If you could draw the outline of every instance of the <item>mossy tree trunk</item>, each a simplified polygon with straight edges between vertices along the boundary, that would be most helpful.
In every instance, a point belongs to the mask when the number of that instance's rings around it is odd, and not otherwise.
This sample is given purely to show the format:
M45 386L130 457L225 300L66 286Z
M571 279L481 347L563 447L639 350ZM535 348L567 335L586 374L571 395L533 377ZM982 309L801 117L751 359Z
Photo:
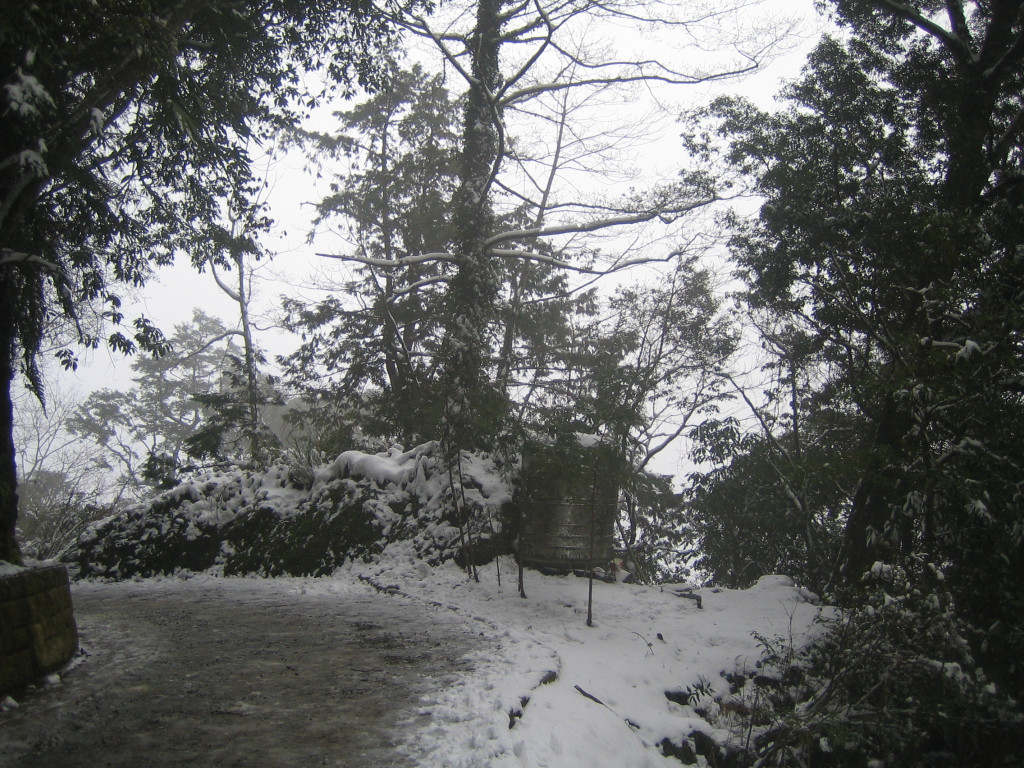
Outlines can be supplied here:
M0 272L0 294L4 299L0 304L0 560L18 564L23 562L16 538L16 530L18 506L16 456L13 434L13 402L11 392L14 376L14 362L15 345L13 336L15 319L13 315L14 307L6 280Z
M495 313L501 279L485 244L495 225L490 193L495 168L502 154L497 92L501 79L499 64L503 0L481 0L478 6L472 53L472 76L465 109L459 186L453 202L457 272L450 285L447 300L448 325L442 350L446 404L446 452L451 458L460 448L472 448L481 436L492 436L502 421L504 399L488 377L489 339L488 330Z

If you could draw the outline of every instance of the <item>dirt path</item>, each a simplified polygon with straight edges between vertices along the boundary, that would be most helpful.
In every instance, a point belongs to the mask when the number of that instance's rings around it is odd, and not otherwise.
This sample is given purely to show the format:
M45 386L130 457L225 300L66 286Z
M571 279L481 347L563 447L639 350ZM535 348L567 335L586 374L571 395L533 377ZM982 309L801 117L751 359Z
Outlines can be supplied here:
M0 715L0 764L3 768L221 766L284 768L413 766L417 760L402 746L410 729L430 724L429 694L452 683L467 667L462 654L479 649L479 638L452 614L350 587L335 594L302 594L302 580L203 580L75 585L73 597L85 654L55 686L25 695L19 708Z

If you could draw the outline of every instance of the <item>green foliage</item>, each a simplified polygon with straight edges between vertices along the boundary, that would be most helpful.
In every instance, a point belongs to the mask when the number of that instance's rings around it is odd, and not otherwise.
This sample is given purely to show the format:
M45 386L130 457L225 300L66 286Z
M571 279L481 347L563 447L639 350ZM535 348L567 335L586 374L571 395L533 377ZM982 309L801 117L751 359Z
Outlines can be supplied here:
M370 489L349 482L336 485L300 515L281 516L268 509L259 509L239 519L224 531L224 574L232 575L257 573L266 576L297 575L323 576L331 573L344 562L366 557L380 552L384 544L380 525L366 507L374 495Z
M285 297L286 327L302 336L302 346L286 360L289 381L311 392L360 403L367 432L407 443L436 434L440 416L435 355L438 344L442 314L439 286L450 270L443 262L419 262L394 270L393 262L405 256L444 251L450 239L449 205L457 177L457 100L447 92L442 75L428 76L418 65L407 71L390 64L389 88L346 112L337 113L339 133L300 136L310 157L321 167L327 157L346 166L331 185L332 193L318 203L318 222L337 221L348 231L358 253L371 261L355 268L356 278L344 283L341 292L312 304Z
M300 68L321 61L343 78L353 73L368 81L373 71L368 57L385 31L381 22L333 3L311 4L283 1L255 6L242 3L151 3L126 6L105 1L87 6L67 1L42 7L19 1L6 10L0 26L0 78L5 86L0 145L0 228L5 298L19 304L17 324L12 328L30 379L37 383L33 360L45 334L55 329L45 312L51 306L77 318L76 336L89 347L99 343L99 328L81 314L89 308L116 326L122 319L116 285L141 286L153 265L169 262L175 249L216 234L220 196L250 179L245 141L268 130L277 110L293 106L300 95ZM114 348L160 350L160 336L145 319L138 319L132 338L117 329L109 339ZM73 351L62 352L66 365L74 365Z
M1024 741L1020 709L1011 692L993 684L972 654L967 636L970 631L934 566L917 562L914 572L878 563L871 573L857 607L822 621L821 634L806 646L794 647L792 637L760 638L766 653L753 677L734 681L734 697L744 705L733 709L743 715L729 722L733 744L744 748L743 765L783 766L798 765L849 767L869 765L871 760L891 766L1007 766L1016 764Z
M743 687L751 714L735 727L750 764L848 766L1014 765L1022 748L1020 650L1024 515L1021 490L1024 361L1019 340L1024 200L1020 193L1024 60L1020 3L882 3L840 0L831 4L847 35L821 41L800 79L786 89L787 108L770 116L737 99L720 99L690 143L707 163L722 161L730 180L745 175L765 201L757 222L734 222L732 245L753 317L779 374L763 406L751 406L762 430L754 439L727 422L706 429L702 455L719 466L699 477L692 496L695 531L704 549L702 564L721 578L743 584L742 569L782 569L829 588L842 610L805 653L774 641L767 643L773 683ZM837 566L831 574L810 559L796 511L823 525L816 536ZM775 328L793 329L796 345L779 336Z
M710 272L691 259L678 263L670 276L657 286L623 286L603 305L596 301L579 315L580 328L568 328L561 347L546 350L546 365L536 373L523 419L540 432L547 425L555 425L555 431L576 431L607 434L640 469L660 449L690 426L689 418L714 411L715 405L721 398L721 382L714 374L735 348L733 329L722 315Z
M982 667L1000 684L1019 689L1024 682L1007 640L1019 637L1022 574L1024 514L1020 469L1024 464L1024 390L1019 385L1024 369L1019 335L1021 290L1024 285L1024 197L1021 193L1024 53L1019 3L952 2L942 5L927 2L885 3L840 0L830 4L845 33L841 39L824 39L812 54L802 77L786 89L787 108L771 116L731 98L711 107L712 122L695 132L693 145L709 162L722 161L732 178L747 173L765 202L756 221L736 225L732 243L750 307L809 336L818 352L816 390L837 399L837 409L852 409L863 422L840 459L856 468L856 483L848 483L849 508L833 583L857 583L876 560L907 565L919 560L941 564L956 615ZM981 639L991 626L1003 633L995 644Z
M284 515L264 500L245 494L246 487L263 480L256 475L238 475L234 477L208 477L201 484L179 486L144 505L134 507L90 527L66 559L74 565L80 577L110 578L115 580L218 569L227 575L256 574L267 576L328 574L346 561L382 549L381 527L367 506L373 497L373 490L350 481L335 483L298 509ZM220 515L202 514L213 507Z
M212 571L226 574L299 575L327 575L346 562L371 557L391 545L433 564L454 558L462 551L465 534L472 537L476 555L492 556L508 546L503 527L508 490L492 483L496 468L491 458L480 455L465 456L461 497L456 500L446 482L447 469L436 443L428 443L404 454L372 457L371 465L399 459L404 477L389 482L372 473L363 477L353 464L290 465L280 460L263 471L208 472L90 526L65 558L82 577L122 579L190 571ZM462 532L454 523L461 518Z
M809 413L800 414L800 445L796 446L792 430L763 434L742 434L735 418L706 421L695 432L697 460L714 462L712 469L691 474L683 502L685 537L700 554L693 564L709 582L732 588L747 588L765 574L785 573L813 591L823 591L829 582L839 550L853 489L864 460L855 449L863 426L857 417L819 404ZM792 423L791 412L783 425Z
M378 440L366 437L358 426L367 418L361 410L358 401L354 406L342 396L338 395L308 393L285 404L281 418L283 425L278 431L286 448L287 455L299 459L300 464L311 466L337 456L345 450L379 450L387 447Z
M686 506L688 529L699 555L694 564L708 582L731 588L748 588L765 574L786 573L812 588L820 588L820 583L808 583L804 540L803 521L792 509L772 466L770 449L761 441L755 441L748 452L734 457L726 466L706 473L691 475Z
M155 500L150 507L129 508L88 527L72 548L63 554L62 559L82 576L116 580L174 574L181 571L200 571L212 566L221 550L220 539L211 534L209 526L176 513L182 502L182 496L169 494Z
M277 121L293 119L303 107L303 74L321 68L339 82L373 82L376 70L375 54L388 35L388 23L361 0L350 3L275 0L265 3L157 0L136 3L59 1L42 4L13 0L0 18L0 367L0 557L19 560L15 538L16 484L9 391L17 359L31 387L43 398L37 355L47 340L58 346L57 357L67 369L77 365L73 342L95 348L109 329L107 343L119 352L166 352L162 333L143 316L124 326L120 293L143 285L153 269L195 244L223 239L221 202L227 195L253 188L248 148L253 138L265 138Z
M627 558L637 567L636 578L647 582L689 576L687 561L693 557L692 547L681 524L679 498L671 489L671 479L648 471L649 462L701 419L715 413L724 396L722 379L716 374L735 347L735 335L714 294L712 276L693 259L679 262L668 280L654 286L623 286L605 303L590 300L549 340L523 399L519 417L527 434L544 435L556 445L577 446L577 433L599 434L620 457L615 482L620 491L620 513L617 524L619 542L627 551Z
M134 386L126 391L104 389L91 393L66 426L75 435L91 440L101 447L135 492L141 494L151 487L166 489L175 486L184 473L197 469L196 461L248 461L247 396L239 392L239 351L231 342L220 344L231 335L221 321L194 309L193 321L178 325L169 340L170 351L161 358L140 357L133 361Z
M443 432L446 395L441 386L439 350L447 316L444 287L454 276L450 258L424 257L447 252L455 236L450 214L459 178L460 117L462 101L449 94L440 75L429 76L416 66L406 71L393 64L390 89L339 115L340 133L299 136L316 165L328 168L328 158L345 169L332 185L332 193L318 204L318 220L340 223L355 245L354 253L338 255L351 261L356 278L343 284L342 291L312 304L285 298L286 326L303 337L300 349L286 360L289 381L314 397L347 401L364 435L409 444ZM558 365L566 348L573 314L593 311L593 289L573 294L563 271L527 260L493 259L491 267L499 284L496 311L483 322L492 352L483 374L493 379L493 396L476 402L480 417L492 414L501 429L480 431L494 448L516 429L508 420L506 393L526 399ZM519 204L496 219L511 230L529 228L533 214L528 205ZM544 256L553 255L549 245L533 242L528 246Z
M632 564L634 582L648 584L689 580L692 574L691 566L696 552L690 545L688 532L685 528L681 497L673 488L672 476L634 470L626 473L622 481L622 492L620 498L620 513L616 522L619 541L626 552L626 560Z
M199 461L225 461L256 466L267 464L269 454L279 448L279 439L268 427L261 416L268 406L282 404L282 397L276 388L276 378L268 376L257 376L257 392L249 392L249 380L243 356L229 352L224 355L216 390L194 393L193 397L203 410L203 422L181 443L188 456ZM257 349L254 363L265 363L265 358ZM256 424L252 423L252 409L256 407Z

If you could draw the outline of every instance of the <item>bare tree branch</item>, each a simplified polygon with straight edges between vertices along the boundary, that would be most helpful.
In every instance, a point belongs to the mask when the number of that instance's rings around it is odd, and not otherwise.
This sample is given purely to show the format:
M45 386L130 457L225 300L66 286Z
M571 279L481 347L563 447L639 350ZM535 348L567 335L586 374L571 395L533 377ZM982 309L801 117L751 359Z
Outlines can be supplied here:
M674 217L715 202L717 198L713 197L687 205L665 209L658 209L623 215L589 222L516 230L500 233L487 239L485 244L489 247L504 242L562 235L587 233L615 227L649 222L659 218Z
M957 58L963 61L971 60L971 54L967 40L963 39L953 32L949 31L908 4L894 0L875 0L876 6L890 11L898 17L904 19L944 44Z

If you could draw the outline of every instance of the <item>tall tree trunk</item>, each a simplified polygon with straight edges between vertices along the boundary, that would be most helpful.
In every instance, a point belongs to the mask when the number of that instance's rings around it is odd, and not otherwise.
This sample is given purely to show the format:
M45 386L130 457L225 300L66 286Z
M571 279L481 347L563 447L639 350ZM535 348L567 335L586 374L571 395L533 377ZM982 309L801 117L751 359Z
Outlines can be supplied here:
M500 284L497 270L486 252L485 241L494 230L494 216L489 195L493 171L500 155L499 123L495 95L500 79L499 60L502 0L481 0L478 9L473 49L472 82L468 92L465 113L459 187L453 200L453 215L457 272L449 287L447 298L448 326L442 348L446 397L445 418L446 422L445 449L450 456L463 447L472 447L480 434L490 434L501 420L501 397L487 377L489 350L489 328L494 315Z
M246 285L245 254L237 250L233 255L238 275L238 300L242 329L246 375L250 460L258 465L262 465L264 458L264 451L261 443L260 424L260 397L256 356L249 313L249 298Z
M905 414L900 413L894 397L890 394L886 399L878 421L872 448L873 457L869 466L862 476L852 501L852 508L846 524L841 551L832 580L833 585L841 582L858 583L863 573L870 569L876 560L884 560L893 554L892 542L886 539L891 524L893 505L897 497L896 491L903 471L898 464L902 456L902 441L910 426Z
M16 538L16 529L18 510L16 454L13 436L14 418L11 390L15 372L14 360L15 346L13 335L15 327L15 307L11 297L16 295L0 271L0 294L5 298L0 304L0 560L20 565L23 561Z

